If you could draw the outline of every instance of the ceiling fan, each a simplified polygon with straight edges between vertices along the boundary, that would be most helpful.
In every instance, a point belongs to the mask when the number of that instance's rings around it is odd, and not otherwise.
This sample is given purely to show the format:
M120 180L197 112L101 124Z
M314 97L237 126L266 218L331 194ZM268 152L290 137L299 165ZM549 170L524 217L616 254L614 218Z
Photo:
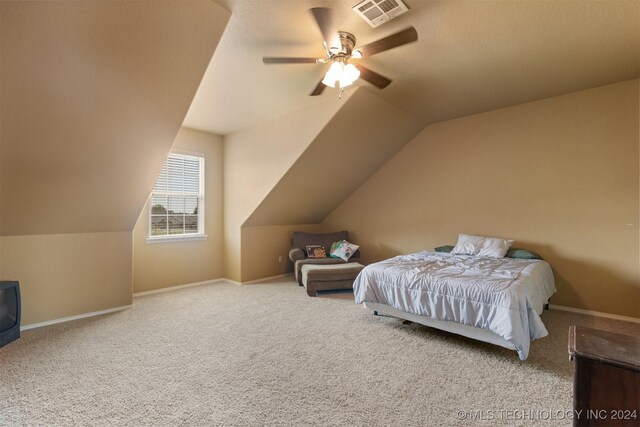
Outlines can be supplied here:
M332 10L327 8L312 8L310 11L318 26L323 37L323 46L328 58L298 57L263 57L263 63L268 64L295 64L316 63L320 64L331 63L329 70L324 77L310 94L312 96L320 95L326 86L337 87L340 95L344 87L351 85L360 77L377 87L383 89L390 84L391 80L361 65L356 66L348 60L369 57L375 54L416 41L418 37L416 29L411 27L388 36L354 50L356 43L356 39L354 35L348 32L335 30Z

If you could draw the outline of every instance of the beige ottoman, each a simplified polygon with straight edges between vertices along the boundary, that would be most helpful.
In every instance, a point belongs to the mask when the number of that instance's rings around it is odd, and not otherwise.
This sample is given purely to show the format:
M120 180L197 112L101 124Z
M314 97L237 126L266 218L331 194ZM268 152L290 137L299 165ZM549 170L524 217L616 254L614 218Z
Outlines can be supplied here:
M351 263L331 264L306 264L301 267L302 282L309 296L316 296L317 291L335 290L352 289L354 280L357 276L364 266L356 262Z

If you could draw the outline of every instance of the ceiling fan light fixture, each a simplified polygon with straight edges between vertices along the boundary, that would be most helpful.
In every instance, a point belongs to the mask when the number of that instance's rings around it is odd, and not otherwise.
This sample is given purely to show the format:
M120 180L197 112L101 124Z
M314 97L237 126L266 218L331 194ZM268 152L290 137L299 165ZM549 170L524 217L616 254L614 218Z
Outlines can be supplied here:
M321 7L317 7L309 9L323 37L322 44L327 58L299 57L263 57L263 63L268 64L323 64L330 63L329 69L320 81L309 95L314 96L321 95L325 87L338 88L338 94L341 98L342 89L352 84L360 78L380 89L387 87L393 81L361 65L357 66L347 63L351 59L357 59L369 57L385 51L417 41L418 37L416 29L412 26L400 31L355 49L356 43L356 38L352 33L344 31L336 31L334 24L332 9ZM366 0L356 6L358 12L368 12L371 7L386 8L388 13L387 20L399 14L392 8L399 5L401 0L374 0Z
M336 83L340 80L344 72L344 64L338 61L334 61L331 65L322 82L324 85L331 87L335 87Z
M345 64L344 71L342 77L340 80L341 87L345 87L350 85L354 83L360 76L360 72L357 67L352 64Z
M352 64L346 64L341 61L334 61L322 81L324 85L334 88L339 82L339 87L344 88L354 83L360 77L360 70Z

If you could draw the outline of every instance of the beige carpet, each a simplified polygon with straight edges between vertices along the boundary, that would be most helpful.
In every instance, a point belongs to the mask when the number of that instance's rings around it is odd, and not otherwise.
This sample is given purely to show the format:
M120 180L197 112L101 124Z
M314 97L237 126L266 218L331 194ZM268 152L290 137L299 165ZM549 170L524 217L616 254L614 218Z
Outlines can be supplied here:
M573 323L633 334L640 333L639 326L555 311L544 312L543 319L551 335L533 343L529 360L520 363L515 352L416 325L406 326L396 319L376 317L347 298L308 298L304 290L288 279L278 282L248 286L215 284L137 298L133 310L27 331L19 341L0 349L0 425L381 425L388 426L510 424L570 425L570 420L513 421L514 415L494 413L493 420L473 421L461 418L458 411L566 411L571 409L572 366L567 357L567 329Z

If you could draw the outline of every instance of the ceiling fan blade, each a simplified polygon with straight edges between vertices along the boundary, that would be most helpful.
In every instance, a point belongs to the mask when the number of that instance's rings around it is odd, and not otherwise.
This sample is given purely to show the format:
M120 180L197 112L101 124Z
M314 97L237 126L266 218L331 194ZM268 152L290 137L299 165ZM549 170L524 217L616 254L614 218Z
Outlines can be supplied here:
M324 40L326 44L326 48L329 49L333 47L341 48L340 38L334 22L332 10L328 8L312 8L310 10L322 34Z
M316 96L321 95L324 90L326 86L321 80L318 84L310 94L310 96Z
M361 78L379 88L382 89L388 86L391 82L393 81L361 65L358 65L358 69L360 70L360 78Z
M418 35L416 30L413 26L406 29L366 45L357 48L363 57L369 57L378 53L398 47L418 40Z
M263 57L263 64L288 64L309 63L318 63L316 58L292 57Z

